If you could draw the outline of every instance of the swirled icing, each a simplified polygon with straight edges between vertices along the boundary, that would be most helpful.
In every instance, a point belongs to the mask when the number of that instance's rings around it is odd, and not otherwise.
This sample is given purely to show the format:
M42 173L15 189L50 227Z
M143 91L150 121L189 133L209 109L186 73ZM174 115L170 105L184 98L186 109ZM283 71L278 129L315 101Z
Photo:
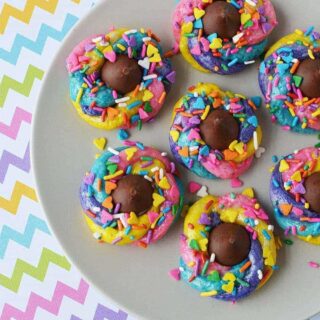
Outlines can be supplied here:
M158 39L151 31L118 29L105 34L99 34L84 40L73 49L66 62L69 74L70 96L73 104L81 117L91 125L108 130L120 127L128 128L146 122L155 117L163 105L166 95L175 79L175 73L172 69L170 61L164 57ZM101 81L101 68L106 60L114 62L119 54L126 54L131 58L136 59L144 71L142 83L133 91L125 95L120 94Z
M120 148L112 152L106 152L97 158L92 168L85 176L81 185L80 192L81 205L85 214L87 223L94 234L99 234L99 240L109 243L120 245L124 245L133 243L144 247L162 238L174 221L179 216L183 203L183 190L180 182L176 175L175 165L165 156L155 149L144 146L140 143L135 144L133 143L128 146ZM133 174L142 175L147 179L152 182L154 188L153 199L153 206L145 214L138 216L133 212L121 212L112 199L112 191L121 177L128 174ZM114 186L110 189L110 182Z
M212 296L218 299L229 301L235 301L248 295L261 286L270 278L276 263L276 248L275 241L272 230L268 224L268 216L260 206L256 199L252 198L252 188L251 195L237 194L232 193L221 197L217 197L209 195L199 200L191 206L186 216L184 224L184 232L180 240L180 262L181 278L192 287L201 292L201 296ZM231 267L222 266L208 255L207 249L208 243L208 239L210 231L221 222L234 223L244 226L249 233L251 240L251 246L248 258L239 264Z
M174 107L172 124L170 134L170 147L176 159L186 167L199 176L211 179L219 178L226 179L236 178L248 169L252 162L256 148L259 146L262 138L262 131L259 125L254 111L256 107L253 101L242 96L229 92L225 92L215 85L206 83L201 83L189 89L188 93L179 100ZM240 132L238 140L231 144L228 150L220 151L211 149L202 139L199 132L199 125L206 117L210 111L218 108L226 110L233 114L240 127ZM260 103L258 99L256 103Z

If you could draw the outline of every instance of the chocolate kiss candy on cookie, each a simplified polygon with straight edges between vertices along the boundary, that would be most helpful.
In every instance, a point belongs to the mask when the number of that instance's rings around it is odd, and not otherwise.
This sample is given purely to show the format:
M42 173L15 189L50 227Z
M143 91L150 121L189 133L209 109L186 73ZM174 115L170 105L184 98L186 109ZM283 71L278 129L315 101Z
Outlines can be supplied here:
M301 76L303 78L302 83L300 86L300 88L304 95L308 97L309 98L316 98L320 97L320 59L317 59L313 60L309 58L308 58L304 60L300 63L300 64L297 71L297 75Z
M306 178L304 183L306 191L304 195L305 200L309 203L311 209L317 213L320 214L320 172L317 172L312 174Z
M142 71L138 63L135 59L132 59L125 55L119 55L115 62L106 61L103 66L101 72L101 77L103 81L109 86L116 91L121 94L125 94L130 92L134 90L136 86L140 84L142 80Z
M210 146L213 150L223 150L228 149L229 146L233 141L238 139L239 129L238 123L232 115L227 111L220 109L211 112L207 117L200 125L200 132L202 137L206 144Z
M206 7L205 12L206 12L203 18L203 26L205 34L208 35L215 33L217 33L218 37L223 39L227 38L230 39L237 34L237 32L240 28L241 23L240 19L240 15L238 11L234 6L229 3L225 1L216 1Z
M209 257L213 252L215 255L215 260L222 265L227 266L232 266L236 265L240 263L248 257L250 250L251 243L250 238L245 228L237 224L229 223L222 223L214 228L211 232L209 236L209 240L208 249Z
M126 175L120 179L117 183L117 187L111 194L114 204L121 204L120 211L126 213L134 212L138 216L142 215L149 210L152 206L153 200L152 195L154 190L152 184L142 176L138 175Z

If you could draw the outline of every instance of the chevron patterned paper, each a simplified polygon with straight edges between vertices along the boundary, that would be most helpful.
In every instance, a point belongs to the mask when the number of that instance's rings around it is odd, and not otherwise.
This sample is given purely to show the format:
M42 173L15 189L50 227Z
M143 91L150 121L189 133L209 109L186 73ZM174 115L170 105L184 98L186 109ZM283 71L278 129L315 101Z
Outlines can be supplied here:
M43 320L51 319L68 320L128 320L133 319L124 311L120 310L88 284L70 263L55 239L51 234L37 200L30 162L30 145L31 123L37 96L41 87L42 80L48 67L48 57L43 56L50 41L50 50L59 48L60 43L77 22L83 13L87 12L94 5L93 0L0 0L0 320L32 320L36 319Z

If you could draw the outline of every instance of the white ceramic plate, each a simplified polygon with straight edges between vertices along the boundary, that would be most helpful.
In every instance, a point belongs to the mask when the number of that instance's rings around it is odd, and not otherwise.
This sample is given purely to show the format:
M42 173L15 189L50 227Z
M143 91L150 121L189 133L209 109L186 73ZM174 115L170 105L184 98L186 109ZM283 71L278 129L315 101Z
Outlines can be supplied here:
M205 298L200 298L198 293L182 282L174 282L166 273L178 265L178 236L181 231L181 222L174 226L162 241L146 250L133 247L119 247L108 245L99 245L93 238L84 222L78 197L78 190L83 174L92 165L96 151L92 143L94 137L107 136L110 146L115 147L120 144L116 137L116 132L104 132L91 127L79 118L68 99L68 82L65 67L65 58L76 44L91 34L106 32L110 25L133 28L140 27L150 27L161 37L163 48L170 49L172 42L170 26L172 13L176 0L108 0L97 5L72 31L61 47L46 76L40 97L34 122L32 149L33 168L35 173L39 197L51 227L69 257L87 279L111 299L140 319L162 320L257 319L300 319L305 319L320 310L320 280L319 271L308 266L307 261L320 259L320 248L295 240L293 247L285 247L279 254L280 271L276 272L266 286L246 299L235 305ZM176 84L169 95L167 103L153 124L145 125L142 131L132 130L132 138L165 151L169 151L168 140L169 123L173 104L185 92L187 87L199 81L216 83L222 87L250 96L260 94L257 79L257 63L238 75L224 77L200 73L176 56L174 63L178 75ZM246 186L253 186L266 209L272 213L268 198L269 170L272 154L283 155L296 149L315 144L317 136L304 136L282 131L278 126L272 125L267 111L263 108L258 112L264 131L263 145L267 150L262 159L255 162L251 170L242 177ZM313 0L274 0L280 25L273 34L272 41L297 28L306 28L312 24L320 30L319 16L320 2ZM231 191L228 181L203 181L181 168L185 181L193 179L208 185L212 193L220 194Z

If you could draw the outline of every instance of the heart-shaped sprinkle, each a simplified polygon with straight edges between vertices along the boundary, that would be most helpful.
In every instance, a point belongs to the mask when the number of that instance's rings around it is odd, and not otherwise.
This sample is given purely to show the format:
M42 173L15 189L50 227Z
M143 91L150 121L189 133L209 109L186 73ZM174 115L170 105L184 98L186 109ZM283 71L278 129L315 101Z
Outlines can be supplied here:
M111 210L113 207L113 205L112 200L113 200L111 196L108 197L103 201L102 206L107 209Z
M188 34L192 32L193 30L193 23L191 22L186 22L188 23L184 23L182 27L182 34Z
M101 138L97 138L93 140L93 144L100 150L103 151L105 148L107 141L104 137L99 137Z
M255 127L258 127L258 120L256 116L250 116L247 120L249 124L250 124Z
M149 59L150 62L153 63L161 62L162 61L161 56L158 52L157 54L155 54L151 57Z
M197 8L194 8L194 15L196 19L197 20L201 18L205 15L205 11L201 9Z
M189 141L196 140L201 140L200 134L194 129L191 129L188 135L188 139Z
M143 120L148 118L149 116L147 112L141 108L139 110L139 115L140 119L142 119Z
M170 72L170 73L166 75L167 80L171 83L175 83L176 77L176 73L177 72L174 71Z
M222 39L218 38L214 38L216 39L213 39L209 47L212 49L218 49L222 48Z
M197 195L199 197L204 197L208 195L207 188L206 186L203 186L198 190Z
M179 155L183 157L188 157L189 155L189 148L186 146L178 150Z
M148 57L146 57L142 60L139 60L138 63L141 67L148 70L150 66L150 62Z
M292 180L299 182L301 182L302 178L301 176L301 172L300 171L296 171L291 177Z
M232 282L230 281L229 283L222 285L222 290L226 292L227 293L231 294L233 292L234 286L234 282Z
M131 148L125 149L125 152L127 156L127 160L131 160L137 151L137 148L133 147Z
M108 164L107 167L108 173L112 175L113 174L117 171L118 167L118 165L116 164Z
M152 198L153 196L153 206L157 208L158 207L165 201L165 198L162 196L156 193L153 193Z
M115 62L117 57L115 52L112 50L110 51L108 51L104 52L104 55L106 59L113 63Z
M234 188L239 188L243 186L243 181L242 181L238 178L234 178L232 179L231 180L231 187Z
M109 107L107 109L107 116L109 120L113 120L119 113L119 110L115 108Z
M190 50L191 54L196 55L201 55L201 50L199 45L196 45Z
M170 135L173 141L176 142L178 141L180 135L179 131L175 130L171 130L170 133Z
M138 218L134 212L130 212L130 215L128 219L127 218L127 223L131 225L134 225L139 223L139 219Z
M150 211L147 213L150 224L152 224L158 219L159 215L159 213L151 211Z
M261 158L264 153L265 153L266 149L263 147L259 147L255 152L255 157L257 158Z
M203 98L199 97L198 97L196 101L193 105L193 108L196 109L201 109L201 110L205 109L205 104Z
M108 222L113 220L113 216L108 212L106 210L102 210L101 215L101 223L104 224Z
M171 186L170 185L167 179L167 177L163 177L159 182L158 184L160 188L166 190L170 189Z
M236 280L236 276L232 273L231 272L227 272L223 277L224 282L225 281L229 281L234 282Z
M85 184L90 185L92 185L95 179L95 175L92 173L90 173L86 175L83 180Z
M244 195L250 198L254 198L254 192L253 188L247 188L243 190L242 193Z
M216 270L215 270L208 276L208 280L210 281L217 282L221 280L220 277L219 272Z
M116 183L110 181L106 181L105 184L105 190L108 195L110 195L112 191L116 189L117 185Z
M143 99L141 100L146 101L150 101L153 97L154 96L152 92L148 90L145 90L144 92Z
M189 192L193 194L194 193L198 192L201 188L203 186L197 183L198 182L191 181L190 183L189 181L188 188Z
M239 154L243 154L244 152L244 143L242 142L238 142L238 143L234 145L234 146L235 152L236 150Z
M244 25L250 20L251 20L251 15L248 13L242 13L241 16L241 24Z
M285 161L284 159L280 161L279 172L282 172L280 173L287 171L290 167L288 163L287 164L286 159Z
M293 206L292 204L283 203L279 205L279 207L281 211L283 214L283 215L287 216L289 215L291 211Z
M208 239L207 238L202 238L204 239L199 240L199 244L201 251L206 252L204 251L208 251L207 250Z
M159 51L158 48L157 48L154 46L149 44L147 48L147 56L150 57L154 55L154 54L158 54Z
M169 276L170 274L171 278L177 281L179 281L181 276L180 273L180 272L179 268L175 268L177 269L173 269L169 271Z
M211 219L209 217L206 213L202 213L199 220L198 221L199 224L204 225L211 225L212 223Z

